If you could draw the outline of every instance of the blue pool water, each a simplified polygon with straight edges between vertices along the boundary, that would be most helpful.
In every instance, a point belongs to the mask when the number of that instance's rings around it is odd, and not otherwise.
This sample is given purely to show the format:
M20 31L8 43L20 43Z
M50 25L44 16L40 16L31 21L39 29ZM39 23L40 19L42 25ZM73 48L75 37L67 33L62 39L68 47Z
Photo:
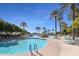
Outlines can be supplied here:
M29 48L30 50L29 46L31 46L32 50L34 51L34 44L36 44L38 48L38 49L43 48L47 45L47 40L45 40L37 38L31 38L27 39L21 40L9 42L8 43L6 42L0 42L0 54L12 54L25 53L30 52L30 51Z

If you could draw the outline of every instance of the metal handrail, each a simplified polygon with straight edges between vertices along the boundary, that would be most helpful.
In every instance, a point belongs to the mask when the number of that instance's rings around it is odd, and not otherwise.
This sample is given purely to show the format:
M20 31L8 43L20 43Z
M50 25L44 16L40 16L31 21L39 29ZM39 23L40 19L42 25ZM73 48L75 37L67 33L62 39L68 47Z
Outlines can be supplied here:
M37 51L38 51L38 49L37 44L34 44L34 50Z
M37 44L34 44L34 49L37 54L41 56L44 56L42 54L38 52L38 48Z
M31 56L35 56L32 51L32 48L30 43L29 47L30 53L31 51Z

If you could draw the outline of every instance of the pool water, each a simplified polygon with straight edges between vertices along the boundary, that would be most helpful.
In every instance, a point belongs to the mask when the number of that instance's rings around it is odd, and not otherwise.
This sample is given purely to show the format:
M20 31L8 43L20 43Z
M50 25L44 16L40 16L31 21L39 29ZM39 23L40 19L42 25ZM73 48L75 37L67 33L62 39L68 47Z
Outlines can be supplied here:
M12 42L12 43L11 42L10 43L2 43L0 42L0 54L19 54L19 53L27 53L27 52L30 52L30 47L31 47L32 51L34 51L35 49L34 49L34 45L36 44L38 48L38 49L44 48L47 45L47 40L44 40L44 39L38 39L38 38L29 38L30 39L18 40L18 41L14 41L14 43ZM30 47L29 46L30 46Z

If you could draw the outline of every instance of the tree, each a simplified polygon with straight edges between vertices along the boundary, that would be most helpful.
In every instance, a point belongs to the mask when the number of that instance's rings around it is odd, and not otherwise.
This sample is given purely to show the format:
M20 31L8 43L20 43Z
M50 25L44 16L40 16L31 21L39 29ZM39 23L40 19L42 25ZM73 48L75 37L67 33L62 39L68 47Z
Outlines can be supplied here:
M62 22L62 29L65 36L66 36L67 30L66 32L67 28L68 28L66 23L64 22Z
M22 26L23 30L25 30L25 27L28 25L24 22L22 22L20 26Z
M22 29L14 24L9 24L11 23L6 22L2 19L0 19L0 32L2 35L2 32L6 32L8 34L9 32L9 34L13 32L18 32L27 33L27 31Z
M48 35L50 32L49 28L47 31Z
M4 29L4 21L1 17L0 19L0 31L3 31Z
M45 26L44 28L43 26L43 30L46 30Z
M60 37L61 37L62 25L62 19L63 21L62 15L59 14L58 17L59 24L60 30Z
M36 27L37 32L40 33L41 28L40 27Z
M60 4L61 6L60 11L61 9L61 13L62 15L64 11L69 10L73 11L72 12L73 18L72 19L74 22L75 18L76 15L74 14L78 11L77 8L78 4L73 3L69 4L70 3L63 3L65 4ZM73 29L73 41L75 38L75 29ZM70 9L68 9L68 8L69 8Z
M66 28L66 31L68 34L72 32L72 28L71 27L67 27L69 28Z
M79 17L77 17L73 23L72 26L73 29L76 29L76 37L77 35L77 31L79 28Z
M47 31L46 27L43 27L43 32L46 33Z
M59 11L55 10L51 13L51 18L54 18L55 20L55 37L57 37L57 33L56 35L57 31L57 24L58 12Z
M4 31L9 32L13 32L14 30L12 24L8 23L9 22L4 22L4 30L2 31L6 32Z

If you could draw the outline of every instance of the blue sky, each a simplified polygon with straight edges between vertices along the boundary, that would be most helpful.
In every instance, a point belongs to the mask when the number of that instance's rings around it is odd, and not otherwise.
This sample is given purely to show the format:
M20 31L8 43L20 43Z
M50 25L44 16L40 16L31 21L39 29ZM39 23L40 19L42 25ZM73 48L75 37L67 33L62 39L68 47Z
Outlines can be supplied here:
M31 4L33 3L28 3L24 4L0 4L0 18L4 19L6 21L16 25L19 26L21 22L26 22L28 26L26 29L31 32L35 32L35 27L39 26L37 27L41 26L39 27L47 27L45 28L52 30L50 29L54 29L54 20L50 20L50 13L54 10L60 7L60 5L58 4L45 4L47 3L41 4L42 3L38 4L33 4L35 3ZM64 16L64 21L66 21L70 26L71 22L72 21L67 21L67 16L66 18L67 15ZM59 25L58 27L58 32L59 30Z

